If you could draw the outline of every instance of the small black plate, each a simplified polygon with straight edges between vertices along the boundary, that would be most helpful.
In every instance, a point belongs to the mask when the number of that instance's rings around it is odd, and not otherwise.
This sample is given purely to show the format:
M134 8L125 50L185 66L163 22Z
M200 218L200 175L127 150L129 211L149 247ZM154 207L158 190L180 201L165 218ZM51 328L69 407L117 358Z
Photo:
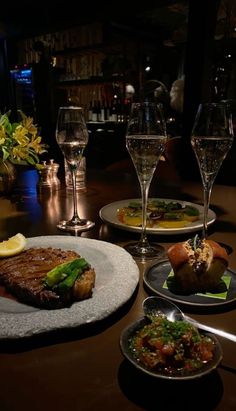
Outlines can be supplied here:
M176 370L176 374L172 374L170 375L164 372L151 370L147 368L138 361L133 354L130 348L130 344L129 342L130 338L134 336L136 332L149 322L144 316L131 324L122 331L120 338L120 347L123 354L126 359L130 362L138 369L148 375L164 379L173 380L189 380L198 378L203 376L213 371L220 363L222 359L222 351L221 346L217 339L213 334L206 332L200 331L202 335L206 335L210 337L215 343L215 347L213 359L209 362L203 365L200 369L189 372L181 375Z
M211 308L226 306L236 301L236 273L232 270L228 268L223 275L227 275L231 277L231 279L226 299L222 299L216 298L212 296L210 297L206 295L194 294L186 295L172 291L168 288L164 288L163 285L167 279L172 268L170 263L168 260L164 260L157 263L150 267L145 271L143 280L145 285L148 289L153 294L168 298L174 302L180 303L190 307L195 306L201 308L207 307Z

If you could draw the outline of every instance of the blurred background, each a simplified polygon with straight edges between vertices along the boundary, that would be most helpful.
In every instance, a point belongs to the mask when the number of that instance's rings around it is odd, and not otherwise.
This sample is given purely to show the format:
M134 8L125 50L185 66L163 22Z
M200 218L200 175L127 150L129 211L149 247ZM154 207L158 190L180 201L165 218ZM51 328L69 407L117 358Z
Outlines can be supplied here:
M90 141L86 150L87 166L93 168L103 168L128 157L125 147L125 130L132 102L144 98L162 103L166 117L168 134L172 137L179 137L173 145L169 159L179 175L184 178L199 179L199 171L190 146L189 139L198 104L203 101L216 100L229 100L235 114L236 78L236 4L234 0L165 0L147 1L135 5L128 1L110 2L64 2L28 1L24 0L14 5L1 5L0 20L0 112L11 109L13 115L19 109L32 116L40 127L44 141L49 144L49 156L61 162L60 152L55 142L55 122L59 106L71 104L83 106L90 135ZM235 173L236 156L234 144L217 177L217 183L236 184Z

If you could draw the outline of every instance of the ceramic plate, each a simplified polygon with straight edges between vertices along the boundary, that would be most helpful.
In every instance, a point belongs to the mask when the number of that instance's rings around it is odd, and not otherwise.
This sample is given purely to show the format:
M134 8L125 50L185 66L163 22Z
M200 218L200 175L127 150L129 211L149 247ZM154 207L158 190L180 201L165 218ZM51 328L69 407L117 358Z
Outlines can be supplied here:
M71 307L54 310L50 310L40 309L14 301L8 298L0 297L0 338L16 338L29 336L53 330L71 327L76 327L88 323L92 323L105 318L115 311L127 301L132 295L139 281L139 270L137 265L129 253L122 248L113 244L101 241L77 237L61 236L42 236L27 239L27 247L51 247L77 251L82 256L88 261L95 270L96 274L96 280L92 298L85 300L73 303Z
M225 271L224 275L230 278L229 287L225 298L215 295L211 293L205 294L193 294L187 295L181 294L178 290L174 290L164 285L167 279L172 268L168 260L163 260L149 267L144 273L143 280L145 285L151 293L161 296L165 298L168 298L174 302L179 303L185 306L193 307L197 307L199 309L212 309L228 305L236 301L236 273L229 268Z
M128 199L111 203L105 206L100 210L99 214L101 219L105 222L117 228L120 228L129 231L137 232L141 232L141 227L129 226L122 223L118 220L117 215L117 210L120 208L127 207L131 201L142 201L139 199ZM200 219L195 222L189 223L189 225L181 228L147 228L147 233L152 234L160 234L164 235L173 234L179 234L193 232L201 230L203 226L203 206L189 202L171 199L159 199L157 200L168 202L177 202L183 205L187 205L192 206L198 209L200 214ZM211 210L209 210L208 217L208 225L212 224L215 221L216 217L215 213Z
M129 343L129 339L140 329L149 321L144 317L139 319L133 323L123 330L121 334L120 340L120 344L121 350L125 358L130 362L138 369L146 374L156 377L164 379L173 380L188 380L198 378L204 376L212 371L217 368L222 359L222 350L220 345L217 339L213 334L201 331L201 334L210 336L213 341L214 341L215 345L214 355L212 360L206 364L204 364L200 369L185 373L181 375L177 372L172 374L171 376L164 372L160 371L154 371L147 368L138 361L133 354L130 348Z

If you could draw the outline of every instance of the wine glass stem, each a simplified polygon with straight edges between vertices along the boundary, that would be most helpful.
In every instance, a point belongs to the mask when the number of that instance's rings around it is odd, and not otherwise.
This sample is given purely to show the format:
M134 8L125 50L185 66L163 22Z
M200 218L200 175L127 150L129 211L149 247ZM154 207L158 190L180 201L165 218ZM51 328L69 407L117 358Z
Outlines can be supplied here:
M203 238L207 239L207 226L208 214L210 199L212 188L212 184L211 184L207 183L209 184L204 185L204 209L203 226Z
M148 195L149 191L150 183L142 183L141 181L140 185L141 187L142 205L142 228L140 241L139 241L142 247L143 245L143 247L148 245L148 242L146 234L147 216L147 207Z
M72 179L73 195L73 205L74 207L73 216L71 220L72 223L76 224L82 221L81 220L80 218L79 218L77 206L76 186L76 177L77 167L74 167L70 166L71 175Z

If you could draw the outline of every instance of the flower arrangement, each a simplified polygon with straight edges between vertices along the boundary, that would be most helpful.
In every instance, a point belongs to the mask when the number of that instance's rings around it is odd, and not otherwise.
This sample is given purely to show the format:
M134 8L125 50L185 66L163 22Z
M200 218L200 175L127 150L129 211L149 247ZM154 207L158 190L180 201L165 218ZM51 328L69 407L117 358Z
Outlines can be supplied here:
M47 151L46 149L46 145L42 143L42 138L39 134L37 127L33 122L33 118L26 116L22 111L18 111L21 117L21 121L12 123L9 118L11 111L1 115L0 116L0 161L9 161L14 164L29 165L39 167L39 155Z

